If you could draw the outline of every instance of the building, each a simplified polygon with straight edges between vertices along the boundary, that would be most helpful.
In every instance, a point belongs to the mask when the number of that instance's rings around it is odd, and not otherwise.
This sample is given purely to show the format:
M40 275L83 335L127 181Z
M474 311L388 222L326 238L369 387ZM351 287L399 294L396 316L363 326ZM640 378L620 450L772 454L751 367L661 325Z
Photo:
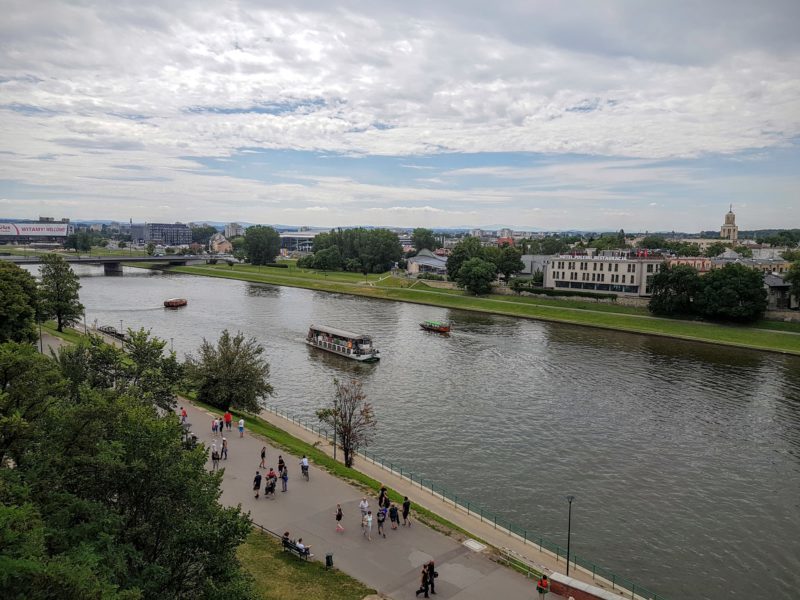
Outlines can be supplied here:
M129 227L130 234L132 243L137 244L141 244L146 241L147 231L147 226L143 223L139 224L135 224L131 223Z
M26 221L4 222L0 223L0 244L25 244L36 243L63 244L66 240L67 236L74 232L74 227L70 223L69 219L62 219L58 221L51 217L42 217L37 221Z
M735 257L729 258L719 257L711 259L712 264L712 268L721 268L728 264L741 264L748 267L756 269L766 274L782 274L787 272L791 266L791 262L783 258L777 259L766 259L744 258L738 255Z
M613 256L560 255L550 258L544 272L544 288L549 289L569 289L637 296L647 296L651 295L650 282L653 276L660 271L666 257L659 255L651 255L640 251L636 253L620 252Z
M792 302L791 289L791 285L784 281L784 277L769 273L764 275L764 286L768 293L767 297L768 303L768 310L786 310L794 307Z
M188 246L192 240L192 235L191 230L186 224L178 223L171 224L159 223L147 223L145 226L145 242L151 242L168 246Z
M499 247L506 246L512 246L512 248L515 244L514 238L510 236L505 236L507 237L498 237L497 240L497 244Z
M550 260L555 257L552 255L530 255L526 254L521 256L524 267L520 274L532 276L538 271L544 273Z
M701 274L706 273L712 269L712 259L705 257L672 257L667 261L670 266L686 265L694 268Z
M224 230L224 238L230 239L236 237L243 236L245 231L244 227L237 223L233 222L225 225Z
M324 231L320 230L314 231L308 230L285 232L279 234L281 242L281 250L284 255L295 252L304 253L309 253L313 251L314 238Z
M729 211L726 215L724 223L721 228L720 233L720 238L729 240L731 242L736 243L738 239L738 227L735 222L735 215L732 210L732 204Z
M233 251L233 244L224 237L220 232L212 235L209 241L209 250L214 253L221 254L231 254Z
M446 264L447 260L445 257L439 256L425 249L418 252L416 256L407 259L407 265L406 269L408 274L412 275L416 275L420 273L429 273L446 276L447 272Z

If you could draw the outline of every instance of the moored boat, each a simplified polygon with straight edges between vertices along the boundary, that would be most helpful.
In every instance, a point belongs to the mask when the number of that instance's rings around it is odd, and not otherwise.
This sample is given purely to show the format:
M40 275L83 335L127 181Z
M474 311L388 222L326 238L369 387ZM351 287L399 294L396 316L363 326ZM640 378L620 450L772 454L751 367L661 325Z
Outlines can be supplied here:
M436 321L425 321L420 323L420 327L425 330L440 333L449 333L451 328L449 323Z
M172 298L164 301L164 307L169 308L176 308L181 307L187 305L188 301L182 298Z
M361 362L374 362L380 360L380 352L374 348L371 337L367 335L354 333L330 327L311 325L306 338L306 344Z

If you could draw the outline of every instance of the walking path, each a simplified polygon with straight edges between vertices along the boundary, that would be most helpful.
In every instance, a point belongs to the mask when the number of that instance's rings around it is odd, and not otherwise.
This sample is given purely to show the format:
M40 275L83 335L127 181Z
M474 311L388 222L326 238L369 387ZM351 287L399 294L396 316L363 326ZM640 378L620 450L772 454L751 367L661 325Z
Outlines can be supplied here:
M411 598L419 585L421 566L433 558L439 575L436 580L436 597L463 600L494 598L528 600L536 597L535 581L494 562L485 554L472 551L457 540L416 522L411 526L391 530L387 519L386 538L378 537L376 519L370 542L362 533L358 503L364 495L353 486L311 465L309 482L300 476L299 457L287 454L250 435L246 427L244 438L240 438L234 422L234 429L225 433L229 447L229 459L219 463L224 468L221 503L233 506L240 504L245 511L249 511L254 522L275 532L289 531L293 540L302 537L317 559L323 560L327 553L333 553L335 566L393 599ZM288 492L282 493L279 485L274 498L254 498L252 483L260 462L260 449L267 445L267 471L271 465L277 472L278 454L282 455L289 469ZM213 437L211 431L212 414L184 401L192 431L209 447L213 440L221 447L221 437ZM336 533L334 515L337 503L342 505L344 533ZM378 507L375 495L368 497L371 509ZM419 492L408 493L413 505ZM562 598L551 592L547 600Z

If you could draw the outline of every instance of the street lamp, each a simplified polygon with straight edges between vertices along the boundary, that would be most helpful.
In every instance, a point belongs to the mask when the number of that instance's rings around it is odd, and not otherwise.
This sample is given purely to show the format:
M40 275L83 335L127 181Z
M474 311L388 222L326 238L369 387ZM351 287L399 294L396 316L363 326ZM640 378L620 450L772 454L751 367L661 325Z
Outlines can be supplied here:
M565 497L569 504L568 519L568 526L567 549L567 554L566 561L567 559L566 575L569 576L570 560L570 547L571 525L571 509L572 503L575 498L572 494Z
M123 321L124 320L120 319L120 327L119 331L120 335L123 335Z

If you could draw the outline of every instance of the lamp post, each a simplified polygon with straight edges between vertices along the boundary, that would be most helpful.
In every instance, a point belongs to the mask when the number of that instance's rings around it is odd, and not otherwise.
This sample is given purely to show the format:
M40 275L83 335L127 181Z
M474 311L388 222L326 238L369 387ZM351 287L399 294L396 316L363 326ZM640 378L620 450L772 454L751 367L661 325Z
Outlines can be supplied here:
M42 323L40 319L39 322L39 333L40 349L40 353L43 354L43 348L42 327Z
M173 338L171 336L170 341L170 346L171 352L174 352Z
M568 526L567 549L567 555L566 559L567 563L566 571L566 575L569 576L570 560L570 548L571 526L571 509L572 503L575 498L572 494L565 497L569 504L568 517Z
M123 334L123 321L124 320L120 319L120 327L119 332L122 337Z

